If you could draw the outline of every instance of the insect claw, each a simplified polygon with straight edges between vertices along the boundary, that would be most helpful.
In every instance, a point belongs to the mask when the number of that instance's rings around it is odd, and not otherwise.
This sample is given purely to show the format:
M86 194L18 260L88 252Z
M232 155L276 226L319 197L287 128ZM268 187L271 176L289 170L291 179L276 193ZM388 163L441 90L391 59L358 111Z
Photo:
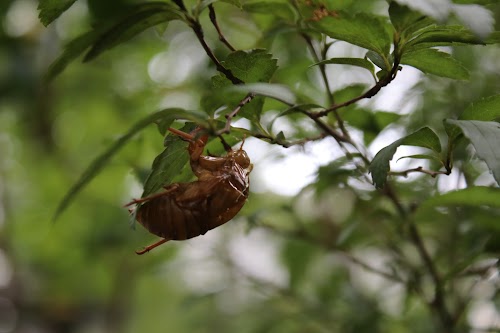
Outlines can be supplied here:
M155 243L145 247L141 250L136 251L134 252L138 255L141 255L146 253L157 247L170 240L170 239L165 238Z

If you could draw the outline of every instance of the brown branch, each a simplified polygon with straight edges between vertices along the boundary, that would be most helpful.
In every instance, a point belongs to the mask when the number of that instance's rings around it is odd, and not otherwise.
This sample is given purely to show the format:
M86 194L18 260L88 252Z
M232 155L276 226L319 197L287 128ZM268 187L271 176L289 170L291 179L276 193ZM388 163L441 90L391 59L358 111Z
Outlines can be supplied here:
M395 79L397 72L400 68L398 62L395 62L392 68L390 73L386 77L379 81L370 89L361 95L350 100L339 104L334 105L322 111L314 113L314 117L320 118L326 115L331 112L333 112L343 107L348 106L357 102L360 100L367 98L371 98L377 94L382 88L386 86Z
M211 49L206 42L204 38L204 34L201 25L198 21L191 18L190 20L190 25L197 37L199 41L206 53L215 65L217 70L226 76L226 78L230 80L233 84L243 84L244 82L235 76L233 74L229 69L225 68L217 58Z
M225 45L232 51L236 51L236 50L229 42L225 37L222 32L219 25L218 24L215 11L212 3L208 6L209 10L209 17L217 32L219 37L219 40Z
M443 282L436 268L432 259L425 246L418 230L415 224L412 221L409 225L409 232L410 238L416 247L418 252L426 267L434 283L434 297L430 304L430 305L437 313L445 330L453 329L454 321L447 308L445 301Z

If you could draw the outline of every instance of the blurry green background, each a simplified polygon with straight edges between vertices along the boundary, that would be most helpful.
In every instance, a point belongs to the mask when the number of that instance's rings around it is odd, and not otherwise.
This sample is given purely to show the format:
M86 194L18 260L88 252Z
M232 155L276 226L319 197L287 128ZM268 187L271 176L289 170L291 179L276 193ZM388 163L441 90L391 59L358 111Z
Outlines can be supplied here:
M294 234L292 225L299 220L308 223L328 224L329 219L340 221L369 221L373 206L371 188L362 199L355 191L319 186L324 192L323 214L312 215L311 196L305 191L295 199L264 191L252 194L240 217L202 237L184 242L168 243L144 256L136 256L133 251L156 240L141 227L131 229L129 215L122 205L140 194L140 186L130 170L147 171L154 157L162 150L162 138L154 127L145 131L125 147L55 223L51 220L59 201L89 163L133 123L150 112L169 106L196 109L213 72L193 33L175 21L166 30L152 29L115 49L89 64L74 63L49 86L42 82L43 73L59 53L64 42L85 31L94 20L131 1L79 1L56 22L45 28L38 22L37 2L29 0L1 0L0 5L0 332L287 332L429 332L432 326L425 305L412 298L407 298L403 287L348 264L344 254L333 252L322 244L302 240ZM499 49L494 47L458 49L456 54L472 71L472 80L467 83L421 78L401 105L413 100L413 113L402 126L414 129L436 123L459 112L454 107L500 91ZM228 38L243 49L259 46L260 28L268 24L264 16L255 21L237 9L220 3L220 20ZM278 39L273 46L288 72L280 72L282 82L304 79L303 67L310 61L304 47ZM373 226L361 231L353 252L372 264L384 268L384 248L364 240L372 234ZM410 182L406 188L408 197L426 189L426 181L417 188ZM256 170L251 180L257 187L266 188L259 176L266 172ZM483 302L481 306L498 318L498 308ZM262 214L272 227L253 226ZM339 237L339 225L333 224L327 229L332 237ZM376 1L357 1L367 10L378 5ZM262 152L247 147L250 156L261 156ZM497 31L500 23L500 7L496 5ZM320 94L312 84L304 89ZM210 31L207 38L216 42L216 36ZM330 215L333 206L337 215Z

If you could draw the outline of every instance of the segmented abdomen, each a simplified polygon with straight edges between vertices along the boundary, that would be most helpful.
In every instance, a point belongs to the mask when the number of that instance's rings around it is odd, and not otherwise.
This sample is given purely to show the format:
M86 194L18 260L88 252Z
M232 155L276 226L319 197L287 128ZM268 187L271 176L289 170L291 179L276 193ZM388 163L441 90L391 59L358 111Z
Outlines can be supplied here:
M183 240L195 237L204 234L208 231L225 223L231 219L237 214L244 204L248 195L248 186L240 190L229 184L223 182L217 185L211 192L185 201L179 200L180 194L198 187L202 188L205 184L199 181L190 183L178 184L179 187L174 191L146 202L140 207L137 216L137 221L153 234L171 240Z

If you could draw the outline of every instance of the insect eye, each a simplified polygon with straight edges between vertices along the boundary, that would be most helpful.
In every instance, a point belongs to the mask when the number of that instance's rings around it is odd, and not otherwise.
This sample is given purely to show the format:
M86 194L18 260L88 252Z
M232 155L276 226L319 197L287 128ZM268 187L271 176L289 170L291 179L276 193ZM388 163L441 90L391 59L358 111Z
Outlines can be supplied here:
M246 168L250 165L250 160L246 152L242 150L237 150L239 151L235 151L234 157L237 164L238 163L241 167Z

